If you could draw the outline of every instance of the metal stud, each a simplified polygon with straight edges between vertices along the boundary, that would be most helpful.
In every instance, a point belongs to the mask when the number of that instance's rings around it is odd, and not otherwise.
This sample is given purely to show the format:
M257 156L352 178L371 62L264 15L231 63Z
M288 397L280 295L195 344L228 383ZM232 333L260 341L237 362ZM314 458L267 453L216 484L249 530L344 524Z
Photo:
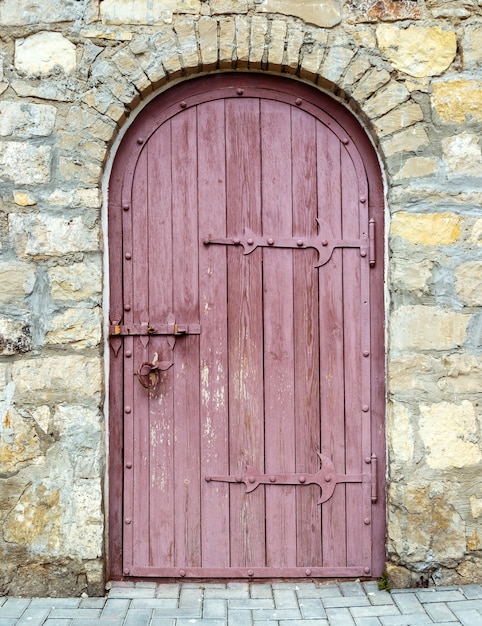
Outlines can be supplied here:
M241 96L242 95L244 94L244 89L240 88L237 89L237 94Z
M368 352L370 351L367 350L363 351L363 355L364 357L368 357L370 353Z
M306 576L311 576L312 572L313 571L309 568L308 567L305 571Z
M345 137L343 138L341 139L343 140L341 140L344 145L347 145L349 143L349 139Z
M367 405L363 405L362 407L362 411L364 412L368 412L369 410L369 406Z
M140 136L137 140L137 143L141 145L144 143L144 139L141 137Z
M186 575L186 571L182 569L179 572L180 577L185 577Z
M366 574L370 574L370 569L369 567L365 567L364 569L364 573Z
M247 241L248 245L250 245L250 246L254 244L254 240L251 238L250 237Z
M180 107L184 109L185 107L186 109L187 103L184 101L183 101L180 103Z
M131 260L132 256L130 253L126 253L125 255L125 259L127 260Z
M297 245L298 247L302 247L304 242L303 243L303 239L302 241L301 239L297 241Z
M306 482L306 477L304 475L300 475L302 476L299 476L299 482L302 484Z
M131 310L131 306L129 304L125 304L127 305L124 305L124 309L125 311L129 311Z
M131 519L130 518L126 518L125 520L125 524L128 525L132 524L131 523Z
M272 246L273 244L274 246L274 240L271 238L270 237L267 241L268 245Z
M133 468L132 467L132 462L127 462L126 464L126 468L129 469Z
M369 518L365 518L364 520L364 524L366 525L370 525L371 521Z
M126 204L127 205L123 205L123 209L124 211L128 211L130 208L130 206Z
M126 406L125 408L125 412L126 414L130 414L131 412L131 408L130 406Z
M126 351L125 356L127 357L125 358L130 358L132 356L132 352L130 351Z
M297 98L295 102L297 106L300 106L302 103L303 102L301 98Z

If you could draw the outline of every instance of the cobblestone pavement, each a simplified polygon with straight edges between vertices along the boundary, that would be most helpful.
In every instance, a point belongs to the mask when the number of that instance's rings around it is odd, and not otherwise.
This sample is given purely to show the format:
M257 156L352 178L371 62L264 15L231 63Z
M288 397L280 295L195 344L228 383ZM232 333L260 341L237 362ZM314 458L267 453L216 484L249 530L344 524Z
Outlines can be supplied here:
M34 598L0 597L0 626L190 626L194 624L201 626L421 626L440 623L444 626L482 626L482 587L478 585L388 591L380 591L376 582L361 583L357 582L327 583L299 582L282 583L174 584L157 584L148 582L138 583L114 583L107 597L63 598Z

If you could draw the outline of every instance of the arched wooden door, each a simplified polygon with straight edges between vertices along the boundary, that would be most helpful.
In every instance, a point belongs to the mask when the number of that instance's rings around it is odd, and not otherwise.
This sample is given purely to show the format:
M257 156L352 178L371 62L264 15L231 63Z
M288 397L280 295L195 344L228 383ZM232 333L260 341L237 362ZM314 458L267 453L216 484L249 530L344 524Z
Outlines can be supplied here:
M310 87L291 80L238 73L196 79L173 88L150 103L129 128L116 157L109 185L109 227L111 294L110 325L111 521L110 559L112 575L167 577L348 577L381 575L384 559L383 350L383 207L380 176L373 149L356 121L342 106Z

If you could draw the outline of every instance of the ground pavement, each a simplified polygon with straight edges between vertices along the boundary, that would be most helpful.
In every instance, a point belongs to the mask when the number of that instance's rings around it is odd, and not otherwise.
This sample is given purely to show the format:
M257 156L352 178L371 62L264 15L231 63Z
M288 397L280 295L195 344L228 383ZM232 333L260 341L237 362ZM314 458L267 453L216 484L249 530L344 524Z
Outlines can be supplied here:
M114 583L106 597L62 598L30 598L0 597L0 626L293 626L424 626L428 624L440 624L444 626L482 626L482 586L476 585L422 589L380 591L376 582L313 583L315 582L262 583L196 584Z

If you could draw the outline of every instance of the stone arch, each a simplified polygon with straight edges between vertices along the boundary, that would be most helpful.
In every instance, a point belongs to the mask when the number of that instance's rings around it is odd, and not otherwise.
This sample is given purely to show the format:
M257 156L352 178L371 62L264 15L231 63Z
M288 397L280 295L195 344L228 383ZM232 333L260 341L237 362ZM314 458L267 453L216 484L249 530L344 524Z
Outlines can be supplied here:
M402 131L424 120L424 112L405 83L397 78L397 73L385 59L375 55L372 48L362 46L348 33L317 28L286 17L249 16L187 17L179 18L171 25L163 26L153 34L140 34L119 45L105 48L92 64L88 90L82 95L82 102L89 107L87 115L94 114L98 121L93 133L98 139L112 141L131 113L136 111L141 101L174 81L205 73L234 70L264 72L287 75L312 83L340 99L361 119L382 156L397 151L391 138L384 139L395 132ZM411 150L427 142L427 132L419 125Z

